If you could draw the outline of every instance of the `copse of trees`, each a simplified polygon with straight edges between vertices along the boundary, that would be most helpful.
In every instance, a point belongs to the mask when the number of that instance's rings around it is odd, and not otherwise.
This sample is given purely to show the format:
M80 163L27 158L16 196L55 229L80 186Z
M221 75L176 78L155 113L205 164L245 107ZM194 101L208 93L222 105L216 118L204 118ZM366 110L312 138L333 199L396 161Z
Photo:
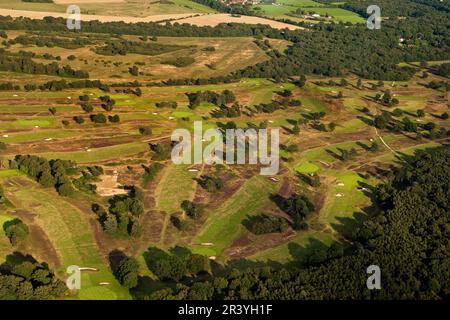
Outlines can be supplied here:
M18 252L7 256L6 261L0 269L0 300L45 300L61 298L66 294L68 290L64 282L58 279L52 270L50 270L47 263L41 263L37 261L30 255L24 255Z
M105 232L112 236L117 237L131 236L132 237L139 237L141 233L141 227L139 217L143 215L144 209L143 200L144 196L141 190L137 187L133 186L128 194L124 195L116 195L109 199L109 207L107 212L100 204L93 204L92 209L97 216Z
M104 46L96 47L94 51L98 54L105 55L125 55L129 53L139 54L144 55L148 55L152 56L192 47L193 46L186 46L171 44L164 44L148 42L141 42L135 41L121 40L119 41L108 41Z
M240 103L235 102L232 106L229 107L225 105L222 105L218 108L211 111L211 116L214 118L232 118L241 116L242 110L241 112L242 107L238 104Z
M76 172L76 167L75 163L71 161L58 159L49 161L46 159L41 157L30 155L16 155L14 160L10 160L9 165L10 169L17 169L24 173L34 180L38 182L45 187L54 187L61 196L71 196L75 191L71 180L69 174Z
M149 270L161 280L173 280L178 281L185 277L194 278L201 274L209 273L211 270L210 262L207 256L191 253L187 248L184 252L177 254L174 249L172 252L167 252L155 247L151 247L143 254Z
M102 113L98 113L90 116L91 121L97 124L103 124L107 122L107 120L106 116Z
M445 63L438 65L436 68L436 74L445 77L449 77L450 75L450 63Z
M155 106L158 108L171 108L176 109L178 105L179 104L175 101L162 101L164 102L159 102L155 103Z
M0 83L0 91L9 91L16 90L16 91L20 90L20 86L18 85L14 85L14 84L10 82L5 82L7 83Z
M194 109L202 103L206 102L211 103L217 106L220 106L232 103L236 100L236 98L233 92L229 90L225 90L220 93L215 92L211 91L201 91L190 93L185 93L189 101L189 108Z
M212 175L202 175L198 180L198 184L204 189L209 192L216 192L222 190L225 186L223 181L220 177Z
M100 99L102 103L101 105L104 110L108 112L110 112L112 111L115 104L115 100L110 98L110 96L106 95L104 96L100 96L99 99Z
M73 70L70 66L66 65L61 67L55 62L49 63L51 64L46 64L35 62L30 58L24 57L18 57L5 55L0 53L0 71L18 72L23 73L34 74L38 74L53 75L62 77L83 78L89 78L88 72L80 70Z
M114 276L116 277L120 284L129 289L135 287L138 283L139 268L139 264L136 259L132 257L122 256L119 261L111 266Z
M195 220L200 218L202 215L204 211L204 205L199 203L192 202L188 200L183 200L181 204L181 208L183 209L187 216Z
M289 222L285 218L268 214L261 214L255 216L249 217L243 224L254 234L258 235L277 232L284 232L289 226Z
M55 46L67 49L75 49L84 47L95 43L91 40L84 37L79 37L72 39L68 39L67 37L61 38L63 37L47 36L41 35L37 36L24 34L26 35L20 35L12 39L8 40L8 45L21 44L25 46L34 45L41 47L55 47Z
M148 166L142 165L144 169L143 181L143 185L144 187L154 180L157 174L163 167L163 165L157 162L155 162Z
M27 238L29 234L29 230L26 224L21 221L21 220L16 218L10 221L7 221L3 226L4 231L6 235L9 239L12 245L15 246L27 239Z
M307 228L305 220L309 218L315 209L314 205L310 201L305 195L294 194L287 198L284 198L278 195L272 196L273 201L278 205L278 207L290 216L292 220L292 227L296 230L301 230Z

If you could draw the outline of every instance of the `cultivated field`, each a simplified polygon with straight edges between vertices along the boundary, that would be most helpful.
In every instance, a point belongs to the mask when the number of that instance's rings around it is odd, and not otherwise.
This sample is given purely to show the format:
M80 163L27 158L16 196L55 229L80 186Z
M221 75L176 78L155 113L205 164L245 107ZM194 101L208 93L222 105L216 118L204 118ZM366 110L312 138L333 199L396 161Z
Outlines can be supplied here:
M172 0L165 3L158 1L149 2L145 0L96 0L92 1L88 0L77 0L73 1L57 0L52 3L37 3L23 2L20 0L0 0L0 9L35 11L38 16L40 16L39 12L48 12L54 15L54 12L65 13L69 5L74 4L79 6L83 15L92 15L107 16L101 19L108 19L108 16L126 16L142 18L153 15L169 16L181 14L211 13L215 11L210 8L188 0ZM10 12L11 15L16 13Z

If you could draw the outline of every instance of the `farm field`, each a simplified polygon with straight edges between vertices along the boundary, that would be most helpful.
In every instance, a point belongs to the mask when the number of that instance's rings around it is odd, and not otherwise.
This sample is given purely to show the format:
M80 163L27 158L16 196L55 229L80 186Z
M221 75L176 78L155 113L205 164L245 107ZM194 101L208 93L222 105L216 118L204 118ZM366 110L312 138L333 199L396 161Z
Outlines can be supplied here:
M87 20L138 22L172 20L173 25L145 24L104 24L92 22L92 32L51 30L44 24L31 31L31 21L0 32L0 290L4 271L31 283L30 296L68 300L108 300L209 299L222 291L225 298L285 296L262 282L255 284L261 296L241 290L243 272L254 272L266 280L281 269L274 281L313 281L308 268L320 274L322 264L356 254L373 254L371 246L383 234L372 231L390 221L393 206L403 198L388 199L396 184L379 187L395 178L396 167L412 165L415 151L448 146L450 140L448 63L441 48L432 54L440 60L392 63L395 59L414 60L416 48L420 59L439 41L420 40L403 45L396 37L390 45L397 58L388 61L389 50L377 52L374 61L387 60L379 69L364 69L352 60L342 67L335 62L347 62L346 43L333 51L344 36L332 39L337 43L314 46L309 52L305 44L313 45L316 33L334 31L357 38L357 33L345 34L365 20L353 12L311 0L280 0L272 4L255 4L262 16L230 15L189 0L156 1L132 0L56 0L46 3L0 0L0 16L13 12L40 19L47 15L64 16L67 4L79 4ZM227 143L224 133L251 129L260 134L279 132L279 144L257 149L254 155L262 157L265 151L278 157L279 167L275 174L261 175L267 163L236 163L240 153ZM223 148L207 156L232 155L228 160L211 165L203 160L188 163L197 151L208 153L212 141ZM59 280L64 287L70 265L81 271L81 287L56 291ZM313 12L326 17L320 28L290 25L268 18L321 23L310 18ZM322 294L292 286L297 298L326 298ZM402 230L404 234L423 231L423 226ZM246 148L253 146L249 136L240 141ZM300 276L286 273L298 269L306 272ZM378 71L371 80L360 75ZM188 145L177 155L179 141ZM405 168L404 179L416 178ZM378 34L362 43L371 46ZM180 164L176 157L191 152ZM132 34L117 31L120 25ZM212 138L208 129L218 129ZM434 291L422 297L439 296ZM316 64L306 60L319 57ZM435 229L444 232L444 223ZM349 23L329 25L330 21ZM250 161L250 151L243 158ZM202 129L194 132L200 122ZM388 32L379 37L393 36Z
M287 19L298 22L302 21L315 22L316 18L311 15L313 14L318 14L321 18L329 21L357 23L364 23L365 20L356 13L336 7L329 7L324 4L310 0L280 0L270 4L256 5L260 8L260 12L266 17L278 19ZM302 14L296 13L297 10L302 10L306 12Z
M135 0L131 1L127 0L89 0L73 1L57 0L52 3L35 3L23 2L20 0L0 0L0 9L32 11L37 12L34 14L41 14L38 12L54 12L65 13L69 4L79 5L82 14L88 15L111 16L127 16L139 18L150 16L161 16L157 19L163 20L169 18L173 15L176 17L181 14L189 14L210 13L215 11L210 8L188 0L173 0L168 3L155 2L150 4L144 0Z

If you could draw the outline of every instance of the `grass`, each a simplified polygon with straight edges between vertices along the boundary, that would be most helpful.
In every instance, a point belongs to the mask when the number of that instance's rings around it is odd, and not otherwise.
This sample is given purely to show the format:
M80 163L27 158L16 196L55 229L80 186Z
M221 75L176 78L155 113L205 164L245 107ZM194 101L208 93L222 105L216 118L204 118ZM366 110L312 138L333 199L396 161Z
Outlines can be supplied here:
M299 234L289 242L257 253L248 257L249 260L258 261L269 262L290 263L294 262L296 266L300 266L306 262L309 255L318 250L330 245L333 241L333 236L329 233L325 233L314 231L307 231Z
M29 132L12 134L8 134L7 138L0 136L0 141L7 143L18 143L32 141L44 140L49 138L54 139L59 139L72 137L76 136L81 133L77 131L59 130L35 130L31 132Z
M52 117L38 117L40 118L28 119L24 119L9 121L1 121L0 124L0 130L26 129L36 127L53 127L55 124L55 119Z
M333 16L330 21L341 22L360 23L364 23L365 19L353 12L344 9L332 7L327 7L320 3L310 0L279 0L276 4L258 5L263 13L264 16L277 19L288 19L296 21L301 21L306 19L299 17L289 15L299 9L309 12L313 12L319 14L323 17L327 14Z
M65 269L71 265L76 265L82 267L91 267L98 268L100 272L82 273L81 286L79 293L79 299L97 299L102 296L113 299L118 298L125 299L129 297L128 292L118 284L111 272L105 258L99 250L93 236L93 232L89 223L89 218L82 212L61 197L56 195L53 191L50 192L41 188L34 184L32 188L16 187L8 187L7 190L14 193L15 201L17 201L16 206L34 213L35 215L34 221L45 231L57 253L60 265L57 271L61 274L65 274ZM97 283L106 281L112 284L108 287L102 287Z
M133 2L125 1L121 3L84 3L80 5L81 11L82 14L117 15L143 17L153 15L187 13L211 13L216 11L206 6L186 0L171 0L170 4L151 3L151 6L145 0L134 0ZM35 3L23 2L20 0L0 0L0 8L24 10L37 11L44 11L65 12L68 5L51 3Z
M224 249L228 247L241 235L244 230L242 222L248 215L257 214L264 210L270 203L269 194L275 191L275 184L262 176L254 176L245 182L242 186L233 196L229 198L218 208L211 212L208 212L208 219L200 232L194 240L195 243L209 242L214 244L207 251L215 255L220 255Z
M13 169L7 169L5 170L0 170L0 179L8 178L16 176L20 176L23 175L20 171Z
M296 167L295 170L300 173L312 173L316 172L320 170L320 167L310 162L304 162Z
M324 205L321 211L319 220L329 225L338 232L342 228L349 229L343 224L346 218L354 219L354 212L360 211L358 209L369 203L370 199L365 195L363 191L357 190L360 182L367 183L369 182L356 173L351 171L339 171L329 170L326 174L337 179L329 187ZM338 195L343 195L340 197L336 196Z
M157 207L160 210L170 214L181 211L180 205L183 200L191 200L193 194L194 178L198 177L198 172L192 172L188 171L189 165L175 165L173 164L168 167L164 173L163 180L160 182L156 191Z
M37 155L44 157L48 159L55 159L72 160L78 163L87 163L104 161L126 157L134 155L148 150L148 145L143 142L131 142L133 143L122 144L99 148L92 148L90 152L86 151L64 152L57 152L41 153Z

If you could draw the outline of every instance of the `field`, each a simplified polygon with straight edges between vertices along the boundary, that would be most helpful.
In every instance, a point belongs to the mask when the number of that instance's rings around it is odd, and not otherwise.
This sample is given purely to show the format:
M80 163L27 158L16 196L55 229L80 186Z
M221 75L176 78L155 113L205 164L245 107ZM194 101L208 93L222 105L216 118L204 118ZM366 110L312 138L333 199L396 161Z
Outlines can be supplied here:
M172 78L201 77L216 76L243 68L254 63L263 61L268 58L266 54L254 44L252 38L237 38L226 40L219 38L179 38L159 37L156 43L162 45L171 45L176 44L182 46L182 49L155 56L136 54L118 55L114 57L114 65L110 56L102 55L90 50L102 44L100 40L96 44L81 48L68 50L58 47L52 49L53 54L60 56L62 63L70 64L73 68L87 71L92 78L115 82L132 81L136 80L136 76L132 76L128 71L129 66L139 64L140 75L138 80L153 81ZM23 50L32 52L36 54L44 54L48 48L27 45L15 44L9 50L16 52ZM196 61L184 68L162 63L168 60L173 60L188 55ZM26 80L23 75L14 75L7 75L18 82ZM137 37L128 36L124 38L131 41L140 41ZM204 50L211 47L215 48L212 52ZM67 59L71 55L76 56L75 60ZM20 35L12 31L11 36ZM104 73L107 66L108 73Z
M235 23L258 24L267 24L275 28L280 29L287 28L292 30L299 29L299 27L285 23L270 20L258 17L248 16L242 16L236 17L229 14L211 14L207 15L203 15L192 17L179 19L178 22L183 23L187 23L202 26L214 26L220 23Z
M358 23L364 23L364 19L356 14L356 13L339 8L331 7L327 7L323 4L310 0L280 0L275 3L270 4L256 5L261 9L260 12L266 17L278 19L287 19L298 22L301 21L307 21L311 23L317 22L317 18L311 15L314 14L319 14L324 21L328 21ZM300 9L311 13L313 14L296 14L295 11ZM328 16L332 18L327 18Z
M21 51L34 53L33 61L66 65L89 72L89 78L109 85L107 90L93 87L25 90L25 84L41 85L52 80L62 80L61 76L2 71L0 83L9 82L21 88L0 90L0 141L6 147L0 150L0 184L8 201L0 205L0 225L19 217L30 229L29 238L15 248L0 229L0 264L15 250L27 252L37 259L48 263L61 279L65 279L67 266L73 265L99 269L82 273L82 289L66 297L70 299L131 299L136 297L113 276L110 258L118 249L139 262L140 285L148 279L148 287L158 287L157 277L149 269L146 254L149 247L155 246L168 252L181 247L206 256L220 266L226 263L249 267L261 264L304 266L318 250L326 250L334 241L344 245L356 222L370 214L371 188L386 179L380 172L402 162L416 150L448 143L448 136L433 138L419 125L432 122L439 128L449 129L449 122L441 116L448 110L449 94L441 88L433 89L425 86L421 74L428 69L428 80L443 80L424 66L415 66L416 74L408 81L386 82L377 86L375 80L361 79L352 74L345 76L346 84L341 86L341 78L308 75L305 86L296 85L297 76L280 80L261 78L242 78L225 83L210 83L186 85L161 83L170 79L204 79L224 75L270 59L255 37L161 37L150 39L127 35L80 34L76 37L93 41L76 49L30 44L0 44L1 48L18 55ZM279 129L281 148L280 171L274 176L260 176L258 166L238 165L174 164L163 147L169 147L174 129L184 128L192 131L194 121L202 121L203 129L231 126ZM119 184L124 195L132 185L141 188L143 209L137 219L141 228L136 234L112 235L106 232L105 224L93 211L93 203L108 209L113 197L82 189L67 196L59 195L54 187L44 188L22 170L14 170L14 157L26 154L36 155L48 159L73 160L81 171L100 166L104 171L98 175ZM205 14L176 21L212 25L222 22L266 23L258 17L234 17L224 14L212 14L212 9L184 0L173 0L173 4L156 4L138 11L137 7L145 1L99 1L87 4L81 1L83 12L113 16L120 12L136 19L149 16L159 19L168 13L187 15L198 13ZM306 195L315 206L302 229L294 230L291 224L283 231L258 234L251 232L248 221L260 214L269 214L292 223L292 219L277 201L276 195L286 199L295 194ZM363 19L342 9L329 8L310 0L280 0L277 5L259 5L266 15L276 18L289 18L288 12L299 8L333 16L333 20L356 23ZM224 90L230 90L241 107L239 114L231 116L214 116L221 106L207 100L191 105L188 94L209 91L224 94ZM162 53L141 54L131 53L104 55L94 52L108 41L160 45L164 48L182 47ZM372 120L384 111L396 120L414 123L422 134L373 127ZM25 4L19 1L0 1L0 7L13 10L29 10L63 12L68 0L56 0L54 4ZM8 41L22 35L54 36L69 41L71 34L29 32L6 30ZM398 101L395 106L382 105L375 97L388 89ZM201 205L202 213L192 218L181 203L185 201ZM282 53L291 43L280 39L266 40ZM219 177L223 185L212 187L200 180L206 176ZM264 112L256 108L277 101L284 107ZM195 61L183 67L167 63L180 60L191 56ZM106 108L104 95L114 100L112 111ZM94 114L106 114L106 121L94 123ZM160 164L161 169L149 178L149 167ZM83 101L90 104L94 110L82 110ZM79 178L84 174L77 171L70 178ZM43 58L46 53L61 60ZM397 107L402 110L400 116L394 114ZM284 27L277 22L270 21L273 26ZM64 77L67 82L80 79ZM138 68L137 74L129 71L134 67Z
M36 15L40 12L54 12L65 13L69 4L79 5L82 15L95 15L106 17L111 16L110 20L114 16L118 17L125 16L134 17L138 19L128 21L140 21L139 19L144 18L150 16L159 16L158 20L169 19L181 14L188 15L203 13L211 13L215 11L210 8L187 0L171 0L171 3L164 4L158 2L154 2L150 4L144 0L96 0L92 1L88 0L77 0L73 1L57 0L52 3L30 3L19 0L0 0L0 8L11 10L19 10L34 11Z

